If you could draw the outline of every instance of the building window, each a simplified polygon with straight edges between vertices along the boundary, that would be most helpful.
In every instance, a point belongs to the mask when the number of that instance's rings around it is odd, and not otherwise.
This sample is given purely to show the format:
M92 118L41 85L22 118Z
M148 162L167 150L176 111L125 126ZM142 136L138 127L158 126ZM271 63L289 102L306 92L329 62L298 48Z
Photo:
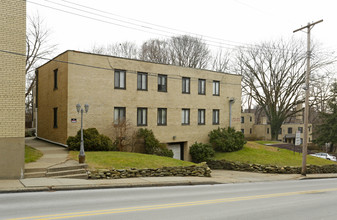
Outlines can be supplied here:
M54 115L53 120L53 127L56 128L58 127L58 108L56 107L54 108L53 109L53 117Z
M244 123L244 116L242 116L241 119L241 123Z
M161 92L167 92L167 75L158 75L158 91Z
M167 125L167 109L165 108L158 108L157 119L157 125Z
M184 77L182 79L182 93L190 93L190 78Z
M301 133L303 133L303 127L298 127L298 131Z
M218 125L219 123L219 110L218 109L214 109L213 112L213 125Z
M125 89L126 87L126 74L125 70L115 70L114 75L114 88L119 89Z
M220 82L218 81L213 81L213 95L215 96L219 96L220 94L220 90L219 92L220 88Z
M205 109L198 109L198 124L201 125L205 125Z
M137 126L147 126L147 108L137 108Z
M303 144L303 138L300 138L300 144Z
M271 133L270 132L270 129L268 127L267 129L267 134Z
M125 114L126 112L125 107L115 107L114 110L114 124L117 124L115 125L122 123L120 122L124 122L126 114Z
M58 69L55 69L54 72L54 90L57 89L58 89Z
M288 134L292 134L292 127L289 127L288 130Z
M143 72L138 72L137 75L137 89L140 90L147 90L147 80L148 74Z
M310 131L311 127L309 125L308 129L310 133Z
M252 122L252 116L250 116L250 122Z
M244 129L241 129L241 131L244 135Z
M279 129L279 134L282 134L282 128Z
M250 128L250 134L252 134L252 128Z
M182 125L189 125L190 123L190 109L182 109Z
M205 95L206 91L206 80L204 79L199 79L198 82L198 94L203 95Z

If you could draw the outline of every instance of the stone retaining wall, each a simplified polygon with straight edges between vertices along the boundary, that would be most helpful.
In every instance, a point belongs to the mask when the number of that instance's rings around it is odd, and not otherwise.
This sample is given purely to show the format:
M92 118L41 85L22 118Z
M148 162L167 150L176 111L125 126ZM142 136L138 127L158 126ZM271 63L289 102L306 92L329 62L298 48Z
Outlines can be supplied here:
M226 170L245 171L252 172L267 173L290 174L300 174L301 172L301 167L285 166L262 165L258 164L248 164L233 162L222 160L208 160L207 162L208 166L212 169L222 169ZM333 164L331 165L325 165L321 166L313 165L307 165L307 174L322 173L337 173L337 165Z
M145 168L143 169L130 168L132 169L101 169L88 171L88 179L117 179L121 178L144 177L153 177L176 176L190 176L207 177L211 177L211 170L205 162L200 164L196 165L180 167L166 167L154 169Z

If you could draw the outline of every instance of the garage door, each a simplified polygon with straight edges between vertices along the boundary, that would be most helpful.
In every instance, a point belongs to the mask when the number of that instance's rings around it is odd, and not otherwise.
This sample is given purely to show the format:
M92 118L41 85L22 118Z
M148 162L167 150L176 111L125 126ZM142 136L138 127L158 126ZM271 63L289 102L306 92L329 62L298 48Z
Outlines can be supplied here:
M183 159L181 157L181 144L169 144L168 146L168 150L169 149L173 151L173 158L175 159L179 159L179 160Z

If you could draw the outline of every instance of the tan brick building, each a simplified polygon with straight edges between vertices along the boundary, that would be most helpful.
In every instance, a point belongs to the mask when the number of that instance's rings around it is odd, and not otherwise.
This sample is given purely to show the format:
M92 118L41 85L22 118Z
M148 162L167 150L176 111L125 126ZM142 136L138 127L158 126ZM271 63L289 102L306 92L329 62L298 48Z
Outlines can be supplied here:
M24 168L24 139L25 117L25 100L24 96L25 90L25 47L26 25L26 1L18 0L0 0L0 59L0 179L9 179L20 178Z
M256 140L271 140L271 128L268 122L266 117L262 117L261 122L256 123L255 114L253 113L241 113L241 130L244 134L247 139ZM295 120L296 121L282 124L281 129L278 136L279 141L291 143L295 143L295 136L297 131L301 132L300 133L301 143L303 143L303 134L304 124L301 115L297 115ZM312 143L312 124L308 124L308 143Z
M153 63L136 60L72 51L66 51L44 65L38 68L37 99L38 118L37 129L38 137L66 145L66 137L75 135L80 127L80 116L76 110L76 104L89 104L89 112L84 115L84 128L94 127L98 129L100 133L113 137L114 133L113 126L114 121L125 117L134 127L152 129L159 141L167 144L175 153L175 158L189 160L188 148L195 142L208 142L208 132L219 127L225 127L229 125L229 99L239 100L232 105L232 126L239 130L240 124L241 76L205 70Z

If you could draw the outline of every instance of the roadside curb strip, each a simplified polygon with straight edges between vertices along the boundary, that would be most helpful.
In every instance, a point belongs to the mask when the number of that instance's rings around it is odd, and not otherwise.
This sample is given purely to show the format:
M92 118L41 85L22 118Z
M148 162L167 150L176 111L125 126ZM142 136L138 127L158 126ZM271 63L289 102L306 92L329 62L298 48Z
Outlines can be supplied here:
M70 186L56 186L32 187L20 188L16 189L0 190L0 194L5 193L11 193L32 192L43 192L60 191L79 190L100 189L126 188L147 187L157 187L174 186L203 185L207 185L222 184L222 183L214 181L204 181L200 182L196 181L197 182L193 182L187 181L189 182L176 182L154 183L148 183L130 184L130 183L114 185L88 185L84 186L82 185L78 186L74 185Z
M299 180L303 180L318 179L330 179L337 178L337 176L328 176L324 177L300 177Z

